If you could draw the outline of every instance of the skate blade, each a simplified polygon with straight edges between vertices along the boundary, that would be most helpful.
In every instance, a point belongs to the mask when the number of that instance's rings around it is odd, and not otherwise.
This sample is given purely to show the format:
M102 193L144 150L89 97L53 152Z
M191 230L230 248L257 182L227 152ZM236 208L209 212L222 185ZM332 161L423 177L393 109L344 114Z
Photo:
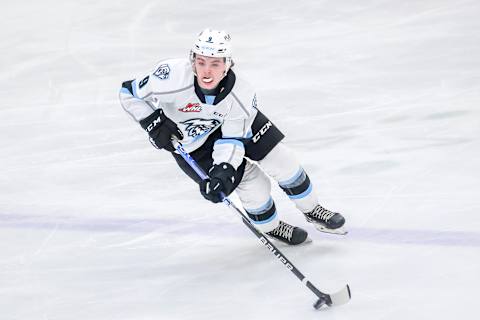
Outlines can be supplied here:
M295 246L300 246L307 245L313 242L313 241L308 235L304 242L301 243Z
M273 241L276 246L283 247L298 247L302 246L307 245L313 242L313 241L309 236L301 243L294 245L286 243L273 237L271 237L267 235L268 238Z
M335 229L326 228L325 226L319 224L313 223L316 229L319 231L326 233L342 235L345 235L349 232L343 227L342 227Z

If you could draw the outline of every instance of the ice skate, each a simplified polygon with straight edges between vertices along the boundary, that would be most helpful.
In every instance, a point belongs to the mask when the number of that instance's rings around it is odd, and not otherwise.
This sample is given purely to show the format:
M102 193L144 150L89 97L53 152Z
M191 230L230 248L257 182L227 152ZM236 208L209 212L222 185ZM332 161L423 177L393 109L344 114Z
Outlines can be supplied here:
M339 213L333 212L324 208L320 205L318 205L310 212L304 213L306 220L314 225L316 229L322 232L337 234L343 235L347 233L343 226L345 222L345 218Z
M265 233L270 237L280 241L283 243L290 245L298 245L311 242L311 240L308 236L307 232L301 228L290 225L282 221L280 221L278 226L272 231Z

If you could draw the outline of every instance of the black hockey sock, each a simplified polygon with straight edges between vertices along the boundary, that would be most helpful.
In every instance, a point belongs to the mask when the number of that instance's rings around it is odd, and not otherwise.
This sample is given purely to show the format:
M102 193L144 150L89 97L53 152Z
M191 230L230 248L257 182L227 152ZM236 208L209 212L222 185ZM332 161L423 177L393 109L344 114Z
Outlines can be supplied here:
M301 171L295 179L286 183L279 183L280 188L286 193L289 197L294 199L300 197L309 190L311 189L311 185L309 177L303 169L301 169Z

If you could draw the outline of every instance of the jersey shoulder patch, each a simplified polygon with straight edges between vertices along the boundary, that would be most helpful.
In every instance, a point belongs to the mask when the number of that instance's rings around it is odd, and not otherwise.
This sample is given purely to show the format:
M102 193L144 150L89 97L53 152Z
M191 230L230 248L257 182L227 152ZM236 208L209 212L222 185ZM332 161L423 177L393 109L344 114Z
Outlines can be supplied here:
M188 59L166 59L159 62L152 70L150 80L154 82L153 87L153 91L163 92L168 91L173 91L192 86L194 81L192 68Z
M160 64L152 74L162 80L170 79L169 78L171 70L171 69L168 63L162 63L164 64Z

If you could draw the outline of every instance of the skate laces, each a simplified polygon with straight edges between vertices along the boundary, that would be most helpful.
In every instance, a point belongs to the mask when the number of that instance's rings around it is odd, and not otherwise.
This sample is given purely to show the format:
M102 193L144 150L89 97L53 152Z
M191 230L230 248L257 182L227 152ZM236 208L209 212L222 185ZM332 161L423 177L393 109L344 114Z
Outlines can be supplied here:
M314 210L307 215L309 215L322 220L326 222L336 214L337 213L328 210L319 205L318 205L313 209Z
M293 233L294 227L281 221L280 221L278 227L268 233L268 234L278 236L284 238L285 238L290 241L292 237Z

